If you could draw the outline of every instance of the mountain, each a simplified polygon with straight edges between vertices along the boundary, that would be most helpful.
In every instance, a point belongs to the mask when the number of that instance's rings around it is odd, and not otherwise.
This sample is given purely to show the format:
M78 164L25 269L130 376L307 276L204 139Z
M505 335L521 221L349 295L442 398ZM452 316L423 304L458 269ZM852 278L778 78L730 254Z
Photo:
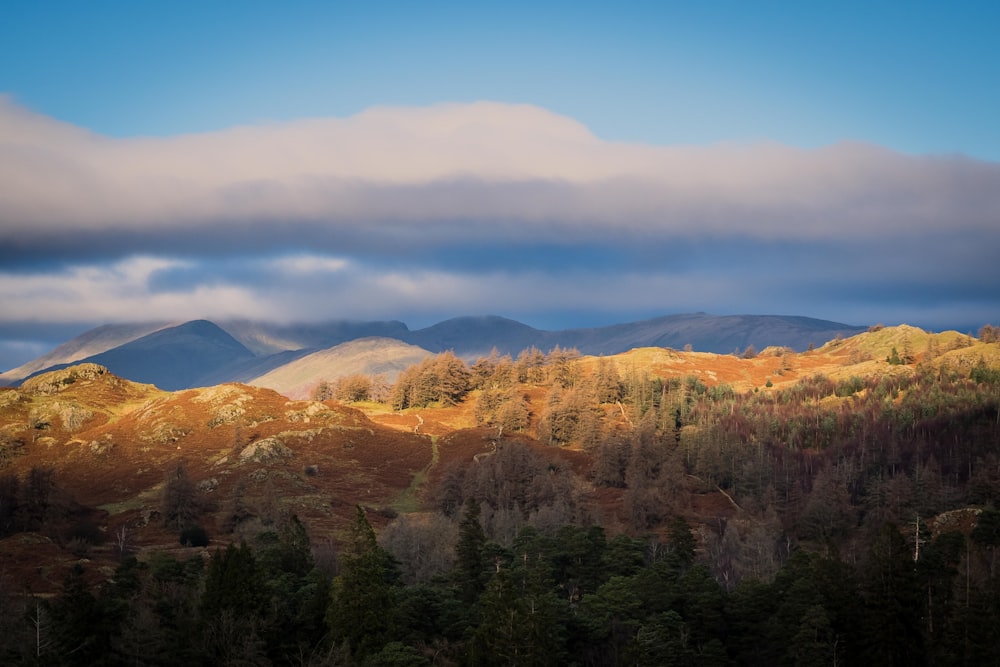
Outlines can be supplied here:
M449 350L466 359L488 355L492 349L514 356L531 346L546 351L555 347L574 348L588 355L609 355L645 347L691 348L703 352L727 353L747 348L788 347L798 351L865 330L861 327L803 317L746 315L716 316L700 313L667 316L643 321L595 328L543 331L501 316L457 317L416 331L397 321L335 321L323 323L283 325L235 319L216 324L204 321L176 326L160 324L124 324L101 327L72 340L46 356L0 376L3 384L14 384L35 373L85 360L108 366L115 374L173 390L235 381L250 382L277 372L286 364L299 364L273 382L299 392L322 376L302 370L318 362L329 380L349 373L345 368L373 368L372 351L363 346L342 349L329 356L337 362L327 362L325 356L303 362L306 357L351 341L369 338L393 339L433 353ZM397 372L394 348L388 358L387 376ZM360 355L356 361L349 358L351 352Z
M232 365L237 362L254 358L254 354L214 323L204 320L197 320L180 325L159 330L103 352L85 358L79 363L94 363L108 368L112 373L135 382L153 384L162 389L170 391L201 385L201 379L216 369Z
M501 353L515 354L532 346L551 348L547 343L557 337L556 333L536 329L516 321L497 316L482 316L453 318L426 328L408 333L403 340L434 352L441 352L450 350L463 357L487 356L494 347Z
M371 376L380 375L389 383L395 382L398 373L432 355L427 350L394 339L382 338L364 338L342 344L301 357L265 374L248 381L250 385L272 389L293 399L307 399L313 389L321 380L332 381L349 375L362 374Z
M255 354L261 356L292 350L314 350L331 347L344 342L369 337L393 338L403 340L411 331L401 321L365 321L337 320L315 323L283 324L246 320L222 320L217 324Z
M60 345L51 352L25 364L0 374L0 386L4 386L14 384L42 370L56 367L78 361L122 345L172 325L166 322L145 322L103 325L88 331Z
M560 332L559 344L564 347L575 347L585 354L615 354L638 347L668 347L680 349L689 344L697 351L723 354L744 349L751 345L759 350L769 346L790 348L797 351L805 351L811 344L817 346L837 337L848 337L864 331L866 327L855 326L829 321L797 316L749 315L716 316L702 313L665 316L640 322L590 329L582 329Z
M487 355L493 347L499 352L514 355L532 345L546 352L556 346L577 348L582 354L599 355L616 354L640 347L669 347L679 349L690 344L694 350L722 354L744 349L751 344L759 350L769 346L787 347L803 352L810 344L820 345L839 336L849 336L865 331L863 327L804 317L756 315L716 316L703 313L664 316L644 321L593 328L546 331L535 329L515 321L495 316L455 318L409 334L405 340L435 352L450 350L463 357Z

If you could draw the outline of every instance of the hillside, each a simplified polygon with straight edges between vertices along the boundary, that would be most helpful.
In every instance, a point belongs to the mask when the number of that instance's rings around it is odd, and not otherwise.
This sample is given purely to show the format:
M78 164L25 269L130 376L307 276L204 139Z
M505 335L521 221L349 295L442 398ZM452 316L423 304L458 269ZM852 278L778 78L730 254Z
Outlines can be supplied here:
M0 386L13 385L35 373L58 366L76 362L125 344L171 325L163 322L149 322L106 325L88 331L64 343L49 353L30 362L0 374Z
M320 381L334 381L342 377L360 374L371 376L380 376L388 383L393 383L400 372L431 355L427 350L392 339L382 338L364 338L345 343L298 358L264 374L248 380L249 385L269 388L293 399L305 399L310 397L312 391Z
M668 316L645 321L597 328L544 331L504 318L494 316L454 318L414 332L398 321L351 322L340 321L312 324L280 324L234 320L215 325L245 348L238 351L230 340L219 349L219 358L209 358L208 349L223 339L219 331L213 331L209 338L189 350L198 368L183 369L186 357L177 353L195 342L180 340L184 329L163 325L111 325L96 329L68 342L52 353L1 376L0 381L13 385L31 374L64 366L69 362L86 361L108 365L112 371L125 377L173 389L228 382L248 382L309 354L353 340L370 337L391 338L434 352L452 351L467 360L487 355L493 350L514 356L532 347L546 352L556 347L576 349L586 354L599 355L619 354L640 347L690 347L696 351L724 353L768 346L787 347L800 351L823 341L860 332L862 328L809 318L777 316L715 316L700 314ZM354 366L363 366L366 362L360 359ZM195 328L206 329L204 321Z
M766 591L780 601L794 578L799 586L818 584L814 567L835 573L845 601L813 603L838 624L853 656L864 652L850 619L871 609L844 610L870 590L870 566L892 553L896 570L915 574L898 585L926 596L926 585L945 601L960 572L972 602L993 623L995 526L1000 526L1000 344L904 326L875 329L802 352L765 347L758 355L718 355L656 347L634 349L616 356L580 356L562 349L512 360L497 354L468 363L382 339L355 340L310 359L288 381L345 370L337 360L416 354L382 403L293 400L271 389L233 383L171 392L115 376L99 364L81 364L29 378L18 389L0 389L0 549L10 605L32 599L9 595L10 582L23 591L66 596L83 586L112 593L120 581L147 591L128 605L165 604L163 578L207 601L214 575L244 542L277 590L340 591L328 581L334 572L351 571L361 543L392 556L396 595L408 605L439 599L461 610L503 583L507 572L539 587L549 578L563 614L589 615L588 627L602 628L603 606L629 600L633 614L652 619L660 603L647 597L654 591L701 591L698 598L717 603L716 618L765 621L774 608L743 614L740 605L765 603L744 596ZM429 642L445 637L455 660L465 636L434 626ZM954 624L965 621L945 602L934 612ZM730 642L734 632L719 623L708 636ZM604 651L609 638L587 630L586 641ZM694 627L698 616L678 604L676 616ZM461 582L468 563L476 574L471 589ZM423 608L428 620L443 618L435 603ZM136 616L155 630L170 620ZM948 646L947 639L928 635L927 646ZM316 618L337 605L323 597ZM533 580L535 563L545 563L545 577ZM423 639L412 650L435 653Z
M223 320L218 322L219 326L258 356L266 356L286 351L314 350L332 347L341 343L368 337L380 337L404 339L409 332L405 324L398 321L361 321L339 320L315 323L291 323L287 324L245 320Z
M154 384L163 389L172 390L192 387L202 384L202 379L213 372L254 358L253 354L226 332L211 322L199 320L172 327L163 328L119 346L81 359L80 363L93 363L109 367L117 374L137 382Z

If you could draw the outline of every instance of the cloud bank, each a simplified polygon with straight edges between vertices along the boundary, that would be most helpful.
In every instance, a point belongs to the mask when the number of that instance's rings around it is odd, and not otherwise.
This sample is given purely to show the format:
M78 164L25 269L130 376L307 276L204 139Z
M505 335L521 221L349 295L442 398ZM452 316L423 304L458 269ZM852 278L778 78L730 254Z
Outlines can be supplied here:
M698 146L658 146L604 141L575 121L538 107L485 102L412 108L374 108L349 118L320 118L166 138L111 138L38 114L0 96L0 321L100 322L129 319L239 316L292 319L439 317L486 312L525 317L542 326L555 324L558 314L604 313L592 323L685 310L803 314L856 323L898 320L922 324L1000 320L1000 165L956 155L905 155L872 145L846 142L809 150L769 143Z
M993 230L1000 205L1000 165L954 156L907 156L869 145L844 143L810 151L770 144L664 147L604 142L574 121L535 107L490 103L409 108L376 108L346 119L318 119L167 138L110 139L25 110L6 99L0 101L0 220L5 242L16 238L25 250L57 234L133 232L137 246L145 235L254 228L262 245L275 235L275 225L288 224L322 233L366 231L431 235L428 243L532 234L551 240L568 233L592 238L620 232L660 238L673 235L738 234L761 239L836 239L848 235L867 237L940 230L943 224L963 230Z

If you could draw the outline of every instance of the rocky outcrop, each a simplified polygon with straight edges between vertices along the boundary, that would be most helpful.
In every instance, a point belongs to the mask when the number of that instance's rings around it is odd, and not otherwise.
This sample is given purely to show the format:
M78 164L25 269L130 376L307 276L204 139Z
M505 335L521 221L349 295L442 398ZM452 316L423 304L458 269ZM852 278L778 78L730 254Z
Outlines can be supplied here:
M80 380L92 380L104 376L110 376L107 367L94 363L85 363L41 374L24 381L20 389L25 392L39 394L53 394L61 391Z

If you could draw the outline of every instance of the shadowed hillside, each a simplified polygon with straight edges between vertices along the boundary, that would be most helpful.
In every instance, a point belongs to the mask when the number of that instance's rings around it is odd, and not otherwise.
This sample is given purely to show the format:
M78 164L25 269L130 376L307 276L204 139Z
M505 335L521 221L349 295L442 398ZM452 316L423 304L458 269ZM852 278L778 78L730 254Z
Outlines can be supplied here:
M203 320L199 320L159 330L103 352L81 359L81 363L94 363L107 366L116 374L140 382L155 384L162 389L171 390L200 385L202 379L215 370L253 359L253 354L226 332L213 323Z

